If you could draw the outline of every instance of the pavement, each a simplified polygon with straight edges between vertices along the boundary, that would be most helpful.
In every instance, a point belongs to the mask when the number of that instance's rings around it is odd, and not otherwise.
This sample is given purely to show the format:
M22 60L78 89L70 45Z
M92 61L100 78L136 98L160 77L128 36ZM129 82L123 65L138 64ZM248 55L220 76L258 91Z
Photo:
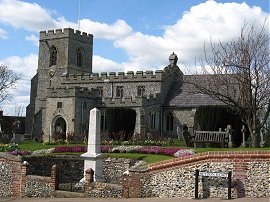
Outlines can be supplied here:
M129 199L123 198L4 198L0 199L1 202L216 202L214 201L221 202L225 202L231 201L226 199L213 198L203 199L192 199L172 198L127 198ZM233 202L270 202L270 198L239 198L235 199L231 200Z

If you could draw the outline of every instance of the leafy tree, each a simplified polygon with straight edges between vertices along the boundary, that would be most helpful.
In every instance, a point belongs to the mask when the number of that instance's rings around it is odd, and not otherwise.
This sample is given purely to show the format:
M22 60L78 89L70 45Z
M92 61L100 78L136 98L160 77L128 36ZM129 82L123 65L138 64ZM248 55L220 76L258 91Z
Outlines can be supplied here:
M14 86L20 78L21 77L7 66L3 65L0 65L0 104L9 98L11 95L10 91Z
M197 92L209 95L213 99L218 100L224 103L240 116L242 120L247 126L250 134L253 147L259 147L260 139L260 130L264 127L269 115L270 109L270 60L268 22L259 29L254 25L249 25L246 23L241 27L240 36L228 42L221 42L215 43L210 40L210 52L205 47L205 56L200 59L200 64L202 68L202 72L203 76L194 76L192 81L190 81L196 92Z

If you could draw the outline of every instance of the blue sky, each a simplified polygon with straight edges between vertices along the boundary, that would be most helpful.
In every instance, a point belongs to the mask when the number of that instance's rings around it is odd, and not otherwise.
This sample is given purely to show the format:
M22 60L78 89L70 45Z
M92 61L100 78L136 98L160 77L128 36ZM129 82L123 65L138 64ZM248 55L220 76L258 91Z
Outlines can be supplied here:
M228 1L176 0L80 0L80 30L94 34L94 48L93 71L98 72L152 70L161 69L168 64L168 55L174 51L178 55L179 61L179 66L186 74L190 74L194 69L194 59L202 55L204 43L208 42L211 36L214 41L228 41L239 34L240 28L245 20L258 26L262 25L265 19L269 19L269 0ZM23 74L23 78L18 84L16 89L12 90L14 95L12 99L4 103L0 107L6 115L14 115L16 106L27 106L29 102L30 86L30 80L35 74L37 67L38 43L39 31L67 27L78 28L78 10L79 0L0 0L0 64L5 64L17 72Z

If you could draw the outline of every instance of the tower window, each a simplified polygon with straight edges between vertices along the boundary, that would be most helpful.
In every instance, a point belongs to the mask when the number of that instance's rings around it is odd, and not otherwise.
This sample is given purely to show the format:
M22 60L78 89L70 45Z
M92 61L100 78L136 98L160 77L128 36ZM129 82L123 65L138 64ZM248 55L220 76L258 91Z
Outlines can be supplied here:
M97 88L99 92L99 96L102 97L103 97L103 88L104 87L101 86L97 87Z
M144 96L145 94L145 86L138 86L137 93L138 96Z
M83 52L82 48L78 48L77 51L77 66L79 67L83 67Z
M50 49L50 66L56 65L57 61L57 50L55 46L52 46Z
M57 106L58 110L60 108L62 108L62 102L57 102Z
M123 86L117 86L116 91L116 97L123 97Z

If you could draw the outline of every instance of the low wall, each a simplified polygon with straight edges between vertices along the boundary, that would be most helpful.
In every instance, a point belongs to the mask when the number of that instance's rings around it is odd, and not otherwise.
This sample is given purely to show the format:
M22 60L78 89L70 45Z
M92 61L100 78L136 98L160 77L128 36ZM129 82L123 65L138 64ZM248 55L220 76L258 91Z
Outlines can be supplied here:
M50 197L51 195L51 177L46 177L38 176L28 175L26 176L25 191L25 195L28 197Z
M127 171L139 161L137 160L132 159L116 158L107 158L104 160L103 169L103 174L106 181L106 182L116 184L122 184L122 179L123 173Z
M82 158L78 156L68 156L59 155L55 156L27 156L22 159L26 161L29 163L28 172L29 175L46 176L48 176L47 177L51 175L51 169L53 165L57 165L57 167L59 171L59 178L62 180L66 180L68 179L74 181L78 181L83 178L84 174L84 162Z
M213 172L225 172L232 171L232 198L247 197L270 197L270 151L249 151L247 152L211 152L203 153L188 157L178 158L162 162L156 164L152 164L145 168L140 168L140 170L130 170L129 175L124 175L124 185L123 183L125 197L169 197L190 198L194 198L195 180L195 170L198 169L202 171ZM199 197L227 198L227 178L209 177L199 177Z
M51 169L53 165L57 165L60 176L59 176L61 180L70 179L74 181L78 181L84 177L84 161L81 157L77 156L62 156L32 156L22 158L29 163L28 172L29 175L47 176L51 176ZM123 173L136 164L138 160L127 159L121 158L109 158L104 159L103 169L104 168L103 172L105 180L109 183L120 184L122 183L122 177Z
M173 159L142 167L136 167L130 168L137 162L133 160L109 158L105 159L104 164L104 176L108 182L116 183L114 185L104 184L95 184L94 189L89 188L87 192L89 197L167 197L194 198L195 178L194 174L196 169L208 172L225 172L232 171L232 198L247 197L270 197L270 151L246 151L244 152L209 152ZM57 186L57 171L56 167L52 168L53 161L62 166L65 170L67 177L74 174L74 178L80 179L83 174L83 160L78 157L38 157L32 157L22 158L6 153L0 153L0 197L16 197L20 196L43 197L50 197ZM199 176L199 197L227 198L227 178L209 177L203 177ZM42 173L49 176L33 176L33 173ZM125 171L129 168L129 173ZM30 164L23 161L27 160Z
M20 175L21 167L21 160L19 157L11 155L11 154L3 152L0 152L0 188L1 186L0 193L0 197L16 197L20 196L20 181L21 173Z

